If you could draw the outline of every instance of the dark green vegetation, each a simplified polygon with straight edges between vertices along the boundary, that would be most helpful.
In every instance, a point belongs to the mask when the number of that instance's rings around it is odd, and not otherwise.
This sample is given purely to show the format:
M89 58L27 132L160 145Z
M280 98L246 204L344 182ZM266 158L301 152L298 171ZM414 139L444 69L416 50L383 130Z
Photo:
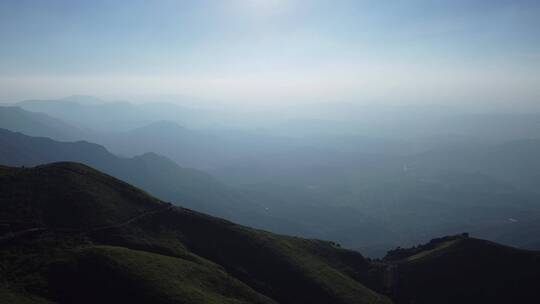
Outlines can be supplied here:
M390 303L387 298L365 287L362 283L368 281L369 262L358 253L338 248L329 242L281 236L248 228L162 202L127 184L83 165L71 163L56 163L28 169L0 167L0 210L2 226L1 253L1 302L26 303L50 301L56 303L276 303Z
M391 303L390 297L396 303L490 303L529 302L538 298L537 287L540 280L540 253L515 249L461 235L436 239L427 244L412 248L391 250L385 259L372 261L353 251L343 249L331 242L283 236L249 228L163 202L119 180L83 165L74 163L56 163L32 168L0 167L0 303Z
M388 254L384 261L388 264L385 276L385 287L397 303L533 303L539 300L540 294L538 287L540 283L540 252L520 250L483 240L461 236L455 236L436 239L425 245L414 248L397 250Z

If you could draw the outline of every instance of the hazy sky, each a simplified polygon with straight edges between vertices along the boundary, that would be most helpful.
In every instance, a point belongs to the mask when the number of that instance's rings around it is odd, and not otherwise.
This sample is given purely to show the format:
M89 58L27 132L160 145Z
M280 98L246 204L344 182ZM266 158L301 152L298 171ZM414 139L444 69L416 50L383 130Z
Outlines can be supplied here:
M289 102L295 100L327 100L413 102L497 101L508 102L540 102L540 1L455 0L441 1L282 0L104 1L47 1L1 0L0 5L0 101L30 98L48 98L74 94L84 94L125 98L132 96L183 94L226 100L257 102Z

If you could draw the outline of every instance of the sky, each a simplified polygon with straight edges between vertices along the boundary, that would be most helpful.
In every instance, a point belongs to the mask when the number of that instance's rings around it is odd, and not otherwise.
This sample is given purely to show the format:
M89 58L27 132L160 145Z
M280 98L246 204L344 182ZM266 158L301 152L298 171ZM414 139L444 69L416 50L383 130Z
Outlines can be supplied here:
M106 1L54 1L0 0L0 100L5 102L33 98L52 98L75 94L103 96L120 99L177 94L241 103L283 103L321 101L412 103L540 103L540 1L416 0L396 1L328 0L247 0L150 1L128 0Z

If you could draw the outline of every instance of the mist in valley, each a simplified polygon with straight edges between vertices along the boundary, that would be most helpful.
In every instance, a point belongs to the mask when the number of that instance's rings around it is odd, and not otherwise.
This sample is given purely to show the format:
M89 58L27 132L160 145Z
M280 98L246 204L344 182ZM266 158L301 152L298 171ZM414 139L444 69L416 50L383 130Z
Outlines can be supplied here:
M539 181L540 115L535 112L498 111L491 109L470 109L437 105L383 105L333 102L256 108L207 103L199 107L186 96L166 102L116 102L88 96L72 96L54 100L25 100L1 107L1 128L29 135L54 139L49 146L40 146L36 138L25 139L30 143L36 140L35 157L5 156L5 163L28 165L67 160L82 161L113 175L129 181L164 200L250 226L279 233L332 240L347 248L356 249L369 256L378 257L396 246L411 246L438 236L468 232L475 236L527 249L538 249L537 234L540 229ZM23 134L5 133L3 149L8 151L13 139Z

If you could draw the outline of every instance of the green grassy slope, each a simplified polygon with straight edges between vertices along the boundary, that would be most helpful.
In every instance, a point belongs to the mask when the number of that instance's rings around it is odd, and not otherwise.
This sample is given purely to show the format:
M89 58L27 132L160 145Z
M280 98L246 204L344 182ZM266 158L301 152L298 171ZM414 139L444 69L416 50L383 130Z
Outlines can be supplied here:
M146 193L131 186L126 183L82 165L66 163L58 163L53 165L39 166L34 169L23 169L0 166L0 199L2 203L0 207L0 221L8 221L31 222L38 226L45 226L49 228L56 228L89 229L96 227L108 225L124 221L143 212L162 207L164 203L147 195Z
M57 163L28 169L0 167L0 218L2 232L0 257L1 291L21 303L35 299L44 299L57 303L149 303L300 303L391 303L387 298L365 287L362 283L367 278L368 262L358 253L334 247L332 243L277 235L248 228L186 209L170 206L123 182L81 164L67 163Z
M103 246L90 246L71 250L67 258L56 262L51 266L48 276L52 288L57 293L59 302L84 303L101 303L114 301L128 303L228 303L232 304L251 303L276 303L259 294L249 287L232 277L215 265L205 265L178 258L119 247Z

